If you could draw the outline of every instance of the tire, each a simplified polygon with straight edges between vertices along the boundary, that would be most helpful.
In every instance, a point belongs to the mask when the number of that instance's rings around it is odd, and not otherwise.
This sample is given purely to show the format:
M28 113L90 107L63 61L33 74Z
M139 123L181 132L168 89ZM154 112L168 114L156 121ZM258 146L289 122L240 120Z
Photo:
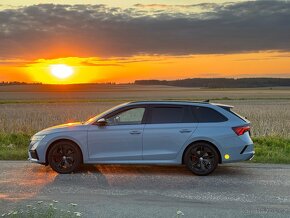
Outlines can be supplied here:
M193 144L189 146L185 153L184 157L184 161L187 167L190 171L196 175L200 176L204 176L208 175L214 171L217 168L219 160L219 156L215 148L211 144L204 142L199 142Z
M54 144L53 144L48 153L48 162L52 169L57 172L61 174L67 174L71 173L77 169L80 165L82 161L82 155L80 150L78 146L72 142L63 140L65 141L60 141Z

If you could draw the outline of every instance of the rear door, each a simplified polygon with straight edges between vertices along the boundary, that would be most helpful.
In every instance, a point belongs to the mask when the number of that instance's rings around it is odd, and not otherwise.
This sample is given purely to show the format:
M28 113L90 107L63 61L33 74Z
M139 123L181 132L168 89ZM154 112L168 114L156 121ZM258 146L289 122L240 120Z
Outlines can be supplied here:
M169 105L162 104L158 105L151 105L149 108L147 123L145 126L143 136L143 160L171 160L175 159L178 153L185 143L194 132L198 124L193 122L192 114L188 106L184 105Z

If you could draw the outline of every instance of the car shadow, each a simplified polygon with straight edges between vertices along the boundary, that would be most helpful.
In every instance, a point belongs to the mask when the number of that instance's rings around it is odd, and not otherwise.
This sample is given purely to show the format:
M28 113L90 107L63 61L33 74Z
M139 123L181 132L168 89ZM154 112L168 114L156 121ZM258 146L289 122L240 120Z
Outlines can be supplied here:
M117 165L84 165L79 168L75 173L95 173L116 174L132 174L153 175L184 175L192 175L192 174L185 166L165 165L135 165L131 164L125 165L121 165L115 164Z
M83 165L78 171L72 174L57 174L53 182L43 189L44 192L52 188L58 188L64 192L71 193L76 193L81 189L88 189L92 191L101 190L116 190L120 189L133 190L175 190L200 188L204 187L204 183L214 183L216 179L226 179L226 177L240 176L244 173L242 169L236 169L232 167L223 166L218 168L215 172L208 176L204 177L197 176L193 174L184 166L134 165Z
M211 176L240 176L248 174L246 169L241 167L237 167L238 165L237 166L224 164L225 165L220 165L213 173Z
M183 176L196 176L184 165L130 165L132 164L124 165L119 165L82 165L74 174L85 174L83 173L92 174L97 173L110 174L126 174L155 175L165 175L172 176L176 175ZM236 167L232 165L228 165L219 165L213 173L207 176L228 175L240 175L244 173L244 169L240 167Z

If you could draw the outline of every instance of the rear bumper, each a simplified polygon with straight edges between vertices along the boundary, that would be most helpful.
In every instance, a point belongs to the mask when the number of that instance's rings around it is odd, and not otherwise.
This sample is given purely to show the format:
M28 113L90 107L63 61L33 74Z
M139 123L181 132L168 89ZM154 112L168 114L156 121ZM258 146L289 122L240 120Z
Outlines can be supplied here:
M252 155L251 153L251 157L250 155L248 159L245 160L252 160L254 158L255 154L255 153L254 151Z
M235 162L251 160L254 157L255 153L254 148L254 144L250 144L241 146L233 147L229 148L225 150L224 149L224 153L222 157L222 163L231 163ZM228 159L226 159L226 155L228 155Z

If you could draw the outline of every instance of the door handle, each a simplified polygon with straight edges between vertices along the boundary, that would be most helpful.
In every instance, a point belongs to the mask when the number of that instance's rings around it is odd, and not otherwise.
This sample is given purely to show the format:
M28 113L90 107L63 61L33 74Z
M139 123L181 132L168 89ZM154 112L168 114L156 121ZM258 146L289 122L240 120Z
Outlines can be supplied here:
M182 129L178 132L183 133L188 133L193 132L191 130L187 129Z
M129 134L134 135L141 134L141 131L135 130L133 130L129 132L131 133Z

